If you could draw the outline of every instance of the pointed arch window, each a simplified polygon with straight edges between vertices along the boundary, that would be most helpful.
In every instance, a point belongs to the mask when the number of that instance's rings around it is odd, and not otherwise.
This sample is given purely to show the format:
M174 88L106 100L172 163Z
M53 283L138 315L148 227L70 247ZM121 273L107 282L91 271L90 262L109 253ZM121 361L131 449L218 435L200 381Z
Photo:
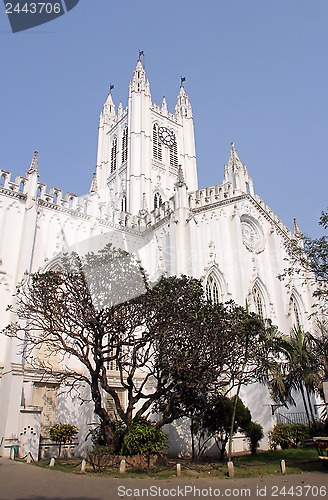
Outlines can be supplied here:
M128 127L125 127L123 131L122 142L122 164L126 162L127 161L128 151Z
M159 208L162 204L162 197L160 193L158 192L157 191L154 195L154 209Z
M206 297L208 301L214 304L218 304L221 300L221 296L220 289L219 285L214 275L212 273L208 278L206 284Z
M170 165L177 168L178 166L178 155L177 144L175 141L173 145L170 149Z
M162 161L162 145L159 139L158 134L158 125L156 124L154 124L153 129L153 157L158 160L161 161Z
M114 137L111 148L111 173L115 171L116 170L117 162L117 137Z
M264 318L264 314L265 310L264 306L264 302L262 294L258 286L257 285L253 287L252 295L256 314L262 318Z
M292 319L293 327L294 325L297 329L301 327L302 325L300 312L298 304L294 295L292 295L290 302L290 306Z

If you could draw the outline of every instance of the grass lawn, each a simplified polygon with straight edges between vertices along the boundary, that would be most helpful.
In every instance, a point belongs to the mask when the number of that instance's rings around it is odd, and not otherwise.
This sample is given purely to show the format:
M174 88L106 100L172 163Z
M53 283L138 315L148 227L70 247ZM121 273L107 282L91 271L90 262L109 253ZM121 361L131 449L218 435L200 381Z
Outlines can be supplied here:
M255 455L240 455L233 458L236 478L255 477L270 475L281 474L280 467L280 462L283 458L286 463L287 474L292 474L304 472L319 471L324 470L324 465L319 459L315 448L306 448L302 449L291 449L279 451L271 451L259 452ZM104 476L113 477L168 479L176 476L176 464L181 463L181 477L202 477L227 478L227 464L219 461L208 461L192 463L190 460L183 459L179 460L170 460L166 466L155 466L149 470L128 466L126 472L123 476L118 473L119 465L109 468L97 474ZM61 460L55 464L53 469L72 473L79 473L81 468L81 462ZM40 461L35 465L48 468L50 462ZM86 472L88 474L97 475L92 470L91 466L87 465Z

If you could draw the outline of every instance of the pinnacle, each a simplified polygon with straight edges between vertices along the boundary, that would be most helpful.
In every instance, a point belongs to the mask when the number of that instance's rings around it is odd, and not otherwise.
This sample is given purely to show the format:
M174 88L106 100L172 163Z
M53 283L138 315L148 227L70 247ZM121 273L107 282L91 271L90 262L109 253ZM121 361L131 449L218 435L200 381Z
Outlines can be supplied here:
M238 168L242 168L243 166L241 161L235 148L234 142L231 142L231 147L230 156L228 162L228 166L231 166L233 169Z
M302 237L302 234L296 219L295 217L293 220L293 232L294 236L298 238Z
M38 172L38 151L34 151L34 153L29 169L27 170L27 174L32 174Z

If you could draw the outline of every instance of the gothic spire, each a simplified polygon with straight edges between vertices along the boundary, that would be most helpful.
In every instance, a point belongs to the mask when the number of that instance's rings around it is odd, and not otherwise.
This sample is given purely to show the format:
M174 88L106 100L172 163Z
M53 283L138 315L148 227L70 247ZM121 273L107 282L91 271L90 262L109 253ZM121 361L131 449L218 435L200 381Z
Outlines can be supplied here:
M296 238L300 238L302 237L302 233L297 222L296 218L294 218L293 221L293 233Z
M179 165L178 170L178 175L177 177L176 186L181 187L185 185L185 181L183 172L182 167L183 166Z
M34 151L34 153L29 169L27 170L27 174L31 175L37 173L38 173L38 151Z
M106 100L103 107L103 112L102 112L104 120L109 119L109 120L114 118L116 115L115 109L115 105L113 101L111 90L109 92Z
M145 69L144 68L140 58L139 58L136 65L132 78L130 85L130 87L131 91L138 92L145 92L146 95L150 95L150 89L149 82L147 78Z
M180 90L178 95L177 102L175 107L175 111L177 115L179 115L183 117L191 118L192 116L192 109L189 97L185 91L184 87L181 83L180 88Z
M167 113L168 110L166 98L167 97L163 96L161 110L163 113Z
M97 182L97 176L96 171L93 175L93 176L90 188L90 192L91 194L96 193L98 189Z
M242 163L238 155L233 142L231 144L230 156L228 162L227 167L232 169L232 171L235 171L240 168L244 168L243 167Z
M140 211L139 209L139 215L142 216L146 216L144 215L148 214L148 209L147 202L146 193L143 193L142 202L142 207Z

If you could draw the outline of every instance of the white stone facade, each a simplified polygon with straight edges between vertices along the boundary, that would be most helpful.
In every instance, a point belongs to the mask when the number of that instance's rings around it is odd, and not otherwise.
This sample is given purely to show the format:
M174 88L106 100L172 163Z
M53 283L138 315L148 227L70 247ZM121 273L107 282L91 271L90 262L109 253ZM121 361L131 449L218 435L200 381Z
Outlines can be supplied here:
M149 83L140 59L133 73L129 89L128 107L124 110L120 102L117 112L110 93L100 115L97 165L88 195L78 197L70 193L64 195L60 189L49 188L39 181L37 152L25 176L12 179L10 173L0 170L0 330L16 318L5 307L12 302L16 286L26 273L49 267L60 252L95 236L109 234L113 241L129 250L129 238L140 248L144 265L152 276L186 274L203 280L206 291L215 300L234 300L243 306L247 300L252 309L271 319L286 334L297 321L310 330L309 318L312 302L311 290L291 280L289 289L276 278L285 268L285 242L297 235L297 225L293 234L254 192L254 187L246 166L241 163L233 143L222 184L202 189L198 188L192 108L184 87L180 87L174 114L169 112L164 98L161 106L152 103ZM80 429L79 440L83 441L90 423L95 422L91 406L80 407L78 402L65 397L54 381L46 386L38 376L24 365L16 342L0 334L0 454L8 455L11 445L19 444L21 455L29 448L28 440L38 439L41 418L54 418L76 424ZM242 397L252 411L253 417L268 429L272 425L271 402L266 391L260 390L243 391Z

